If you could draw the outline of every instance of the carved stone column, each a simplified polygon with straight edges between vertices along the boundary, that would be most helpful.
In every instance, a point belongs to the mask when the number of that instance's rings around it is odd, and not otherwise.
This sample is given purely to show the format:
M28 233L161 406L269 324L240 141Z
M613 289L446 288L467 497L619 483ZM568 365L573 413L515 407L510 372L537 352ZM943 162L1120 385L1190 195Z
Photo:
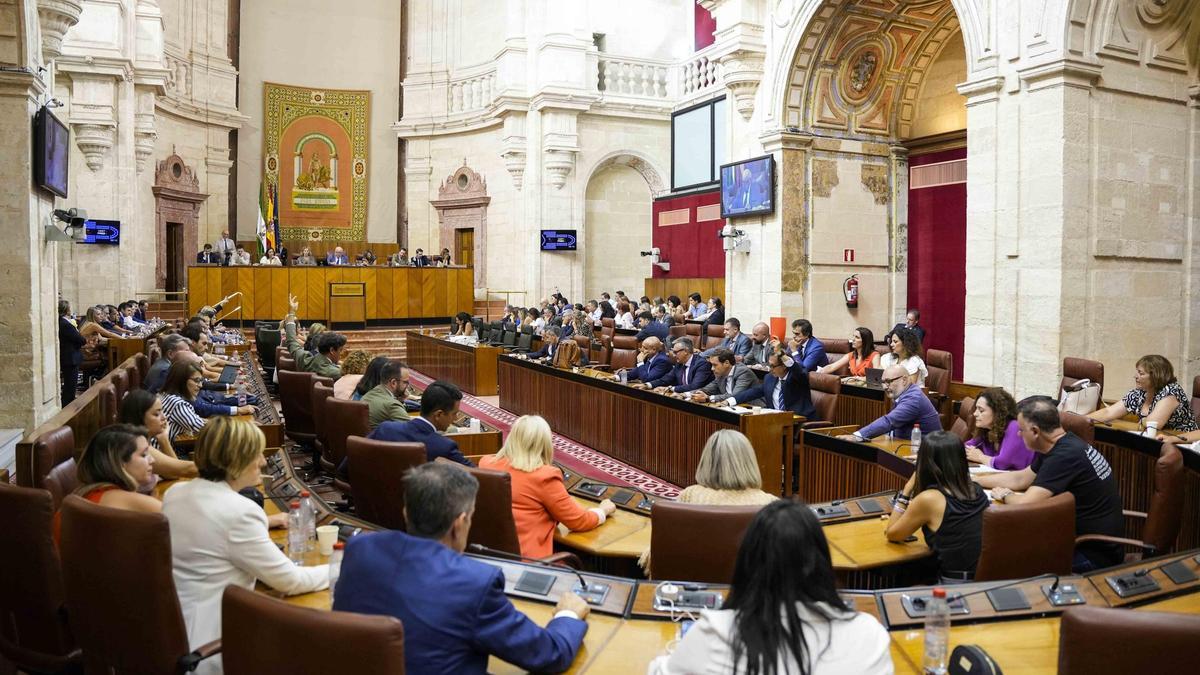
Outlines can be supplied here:
M62 44L63 38L67 31L77 23L82 13L82 6L78 0L38 0L38 17L41 30L43 63L48 63L62 54Z

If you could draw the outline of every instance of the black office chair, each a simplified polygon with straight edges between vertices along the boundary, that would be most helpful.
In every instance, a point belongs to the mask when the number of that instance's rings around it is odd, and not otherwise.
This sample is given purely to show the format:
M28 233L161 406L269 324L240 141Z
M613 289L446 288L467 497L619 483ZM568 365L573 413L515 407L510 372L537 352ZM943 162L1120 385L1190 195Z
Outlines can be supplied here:
M483 319L478 317L472 318L472 323L474 327L474 332L478 339L483 336L484 328L485 324Z
M503 330L502 341L502 346L508 348L512 348L516 346L518 332L516 328L509 326L505 326Z
M515 353L526 353L532 350L532 344L534 335L532 326L525 325L521 327L519 334L517 338L516 346L509 351Z
M491 323L487 336L486 343L490 345L497 345L501 344L504 330L502 321L495 321Z

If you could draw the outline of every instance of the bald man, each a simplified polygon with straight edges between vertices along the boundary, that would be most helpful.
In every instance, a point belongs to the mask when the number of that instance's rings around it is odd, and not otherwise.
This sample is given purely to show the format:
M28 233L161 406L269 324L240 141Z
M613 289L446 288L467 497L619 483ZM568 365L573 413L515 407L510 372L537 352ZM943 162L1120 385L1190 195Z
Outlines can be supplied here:
M641 364L635 368L627 371L627 380L632 381L639 381L647 383L664 379L673 368L672 360L664 353L663 341L656 337L649 337L641 342ZM617 372L618 377L626 369L622 369Z
M914 426L919 426L923 434L942 430L939 414L921 387L910 383L908 371L902 366L894 365L884 370L882 380L887 394L893 401L893 407L889 412L853 434L839 436L842 440L859 441L869 440L886 432L897 438L909 438Z
M749 350L744 356L737 356L738 361L748 366L765 365L771 352L770 341L770 329L767 323L759 322L752 327Z

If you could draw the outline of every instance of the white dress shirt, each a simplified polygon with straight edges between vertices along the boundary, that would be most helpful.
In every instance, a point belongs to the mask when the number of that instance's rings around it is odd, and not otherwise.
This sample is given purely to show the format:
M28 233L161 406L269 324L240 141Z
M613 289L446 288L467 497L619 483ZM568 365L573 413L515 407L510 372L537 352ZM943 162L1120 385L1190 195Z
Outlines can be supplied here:
M232 584L252 591L258 579L289 596L320 590L328 587L328 565L298 567L274 544L269 535L266 513L257 504L236 492L225 482L198 478L172 486L164 496L162 509L170 524L174 579L188 634L189 646L194 649L221 636L221 602L224 588ZM196 672L210 674L223 672L219 656L204 660Z
M892 366L898 364L905 368L909 375L917 375L916 384L921 387L925 387L925 381L928 375L928 371L925 362L918 356L914 355L902 361L900 361L895 353L889 353L882 356L880 362L882 369L886 369Z

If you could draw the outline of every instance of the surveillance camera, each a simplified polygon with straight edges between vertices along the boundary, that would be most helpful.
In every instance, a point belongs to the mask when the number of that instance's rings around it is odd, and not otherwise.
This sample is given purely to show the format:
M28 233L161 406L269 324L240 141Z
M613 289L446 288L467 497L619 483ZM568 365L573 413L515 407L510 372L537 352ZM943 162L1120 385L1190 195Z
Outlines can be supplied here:
M46 102L45 107L53 109L63 107L64 103L60 100L56 98L51 98Z
M73 228L77 228L82 229L87 218L87 214L86 210L73 207L67 210L57 209L53 211L53 217L66 224L68 229Z

